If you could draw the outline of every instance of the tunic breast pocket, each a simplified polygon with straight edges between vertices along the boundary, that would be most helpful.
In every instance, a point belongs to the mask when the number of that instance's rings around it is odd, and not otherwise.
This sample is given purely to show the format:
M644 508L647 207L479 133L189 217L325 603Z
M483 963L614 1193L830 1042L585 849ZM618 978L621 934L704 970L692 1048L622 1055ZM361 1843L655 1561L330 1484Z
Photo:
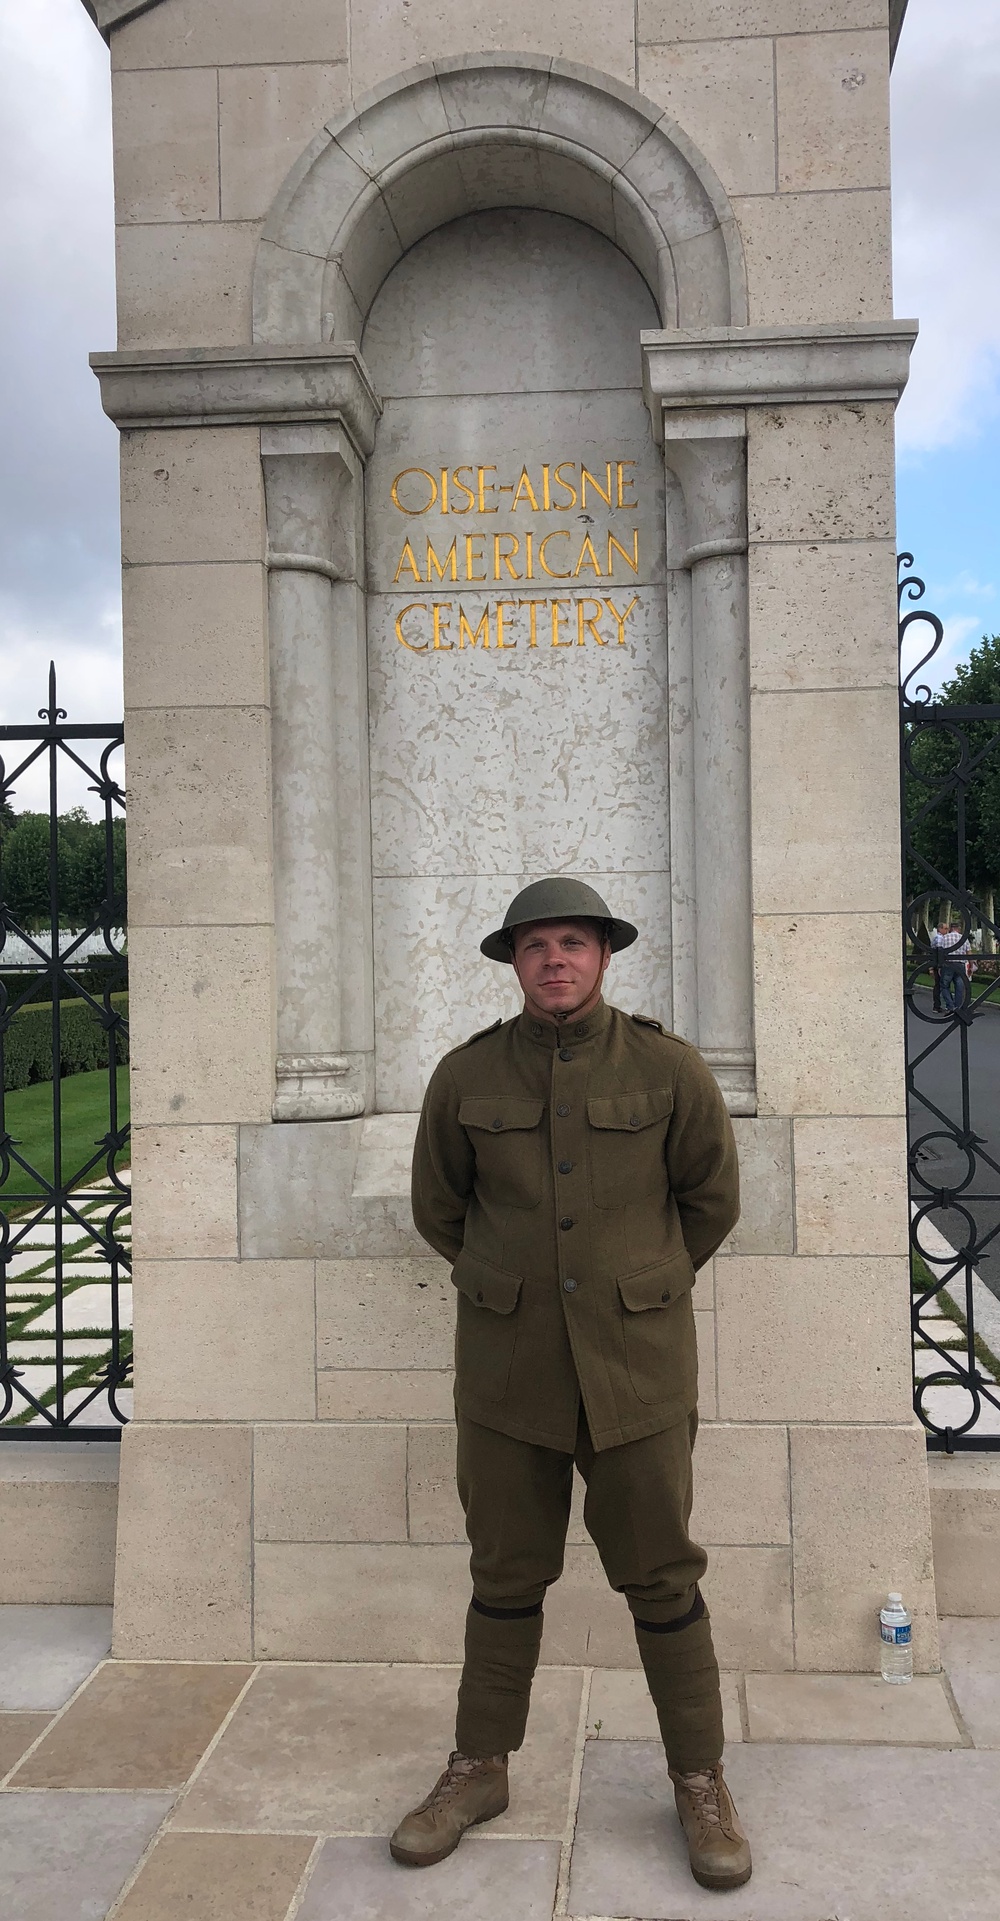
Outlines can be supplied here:
M587 1097L591 1190L594 1202L599 1207L621 1209L633 1201L659 1191L665 1195L667 1188L665 1149L667 1128L672 1111L672 1092L661 1088L607 1097Z
M467 1132L476 1156L476 1184L483 1202L529 1210L540 1204L542 1187L542 1156L541 1125L544 1101L501 1095L466 1097L459 1103L458 1122Z

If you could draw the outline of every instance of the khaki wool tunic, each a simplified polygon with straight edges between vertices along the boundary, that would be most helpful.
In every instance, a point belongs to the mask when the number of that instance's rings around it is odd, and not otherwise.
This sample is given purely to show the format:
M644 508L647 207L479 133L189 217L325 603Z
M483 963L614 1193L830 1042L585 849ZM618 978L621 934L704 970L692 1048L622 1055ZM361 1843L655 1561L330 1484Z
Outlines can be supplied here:
M557 1025L522 1014L476 1036L440 1061L427 1088L414 1151L412 1201L417 1230L449 1262L457 1291L456 1408L474 1422L524 1441L573 1453L581 1398L595 1451L661 1432L693 1411L697 1400L697 1354L691 1295L696 1270L710 1258L739 1217L738 1165L732 1126L716 1082L697 1050L643 1017L627 1015L602 1001L584 1020Z

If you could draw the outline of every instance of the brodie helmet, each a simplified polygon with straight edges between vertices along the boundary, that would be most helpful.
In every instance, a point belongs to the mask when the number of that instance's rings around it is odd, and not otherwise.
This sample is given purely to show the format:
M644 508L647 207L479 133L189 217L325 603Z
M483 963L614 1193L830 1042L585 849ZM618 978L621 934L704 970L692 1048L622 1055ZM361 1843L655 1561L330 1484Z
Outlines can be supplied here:
M511 964L513 959L513 935L518 926L545 920L594 919L605 929L613 953L631 945L638 937L638 929L630 923L614 917L600 895L585 882L569 877L553 877L532 882L516 896L507 909L502 926L487 936L481 943L481 953L494 961Z

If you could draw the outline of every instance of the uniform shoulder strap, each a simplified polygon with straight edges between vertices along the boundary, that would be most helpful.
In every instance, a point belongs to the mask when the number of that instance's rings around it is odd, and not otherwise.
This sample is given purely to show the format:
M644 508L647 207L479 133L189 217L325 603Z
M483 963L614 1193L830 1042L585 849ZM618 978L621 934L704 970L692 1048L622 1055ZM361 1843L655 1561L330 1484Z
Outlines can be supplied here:
M503 1024L499 1016L495 1021L488 1026L474 1033L463 1042L454 1051L458 1052L470 1047L486 1036L494 1032Z
M631 1019L642 1026L650 1028L661 1034L665 1034L666 1031L660 1022L653 1017L632 1013Z

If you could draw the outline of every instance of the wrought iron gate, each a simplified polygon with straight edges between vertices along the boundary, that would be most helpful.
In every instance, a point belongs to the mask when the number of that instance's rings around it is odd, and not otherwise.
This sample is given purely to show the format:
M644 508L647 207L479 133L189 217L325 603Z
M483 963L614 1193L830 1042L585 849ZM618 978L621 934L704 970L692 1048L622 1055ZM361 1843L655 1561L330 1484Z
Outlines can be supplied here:
M130 1190L127 1161L127 975L123 829L122 724L69 724L58 704L54 665L38 726L0 726L0 748L18 742L13 768L0 761L0 1166L0 1440L117 1439L128 1412L131 1365ZM60 813L60 777L71 763L86 775L104 815L97 825ZM48 773L48 814L14 815L10 805L27 771L40 762Z
M933 1450L1000 1449L1000 940L990 876L993 852L1000 870L1000 705L938 705L919 678L943 644L943 623L927 609L903 605L919 601L926 590L908 553L899 557L900 727L903 865L903 938L914 1379L914 1404ZM916 665L904 673L903 652L922 623L927 645Z

